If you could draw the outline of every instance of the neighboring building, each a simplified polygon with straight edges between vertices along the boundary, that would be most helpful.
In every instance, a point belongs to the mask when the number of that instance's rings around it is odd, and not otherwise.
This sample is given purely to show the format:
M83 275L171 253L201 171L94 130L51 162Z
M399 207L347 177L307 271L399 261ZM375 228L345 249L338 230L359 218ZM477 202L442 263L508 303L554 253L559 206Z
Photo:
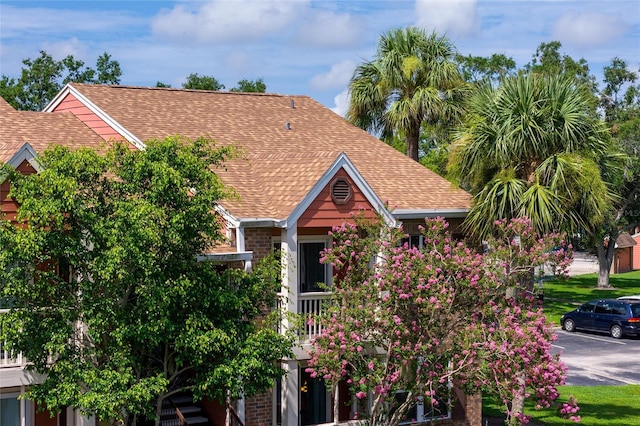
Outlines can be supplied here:
M287 310L302 314L317 312L327 295L316 283L331 283L331 269L319 263L319 252L329 244L328 230L350 218L350 213L360 210L371 217L375 211L391 223L400 224L420 244L418 227L426 217L446 217L454 234L469 210L472 197L439 176L353 125L309 97L253 93L214 92L157 88L68 84L40 115L49 120L75 115L83 129L94 130L83 141L94 146L98 140L123 139L139 150L144 148L144 141L176 134L192 138L208 135L219 144L232 144L242 148L244 158L228 161L224 169L216 170L223 182L238 193L237 199L222 200L216 208L224 219L230 244L225 249L203 254L202 259L239 262L247 269L275 248L283 251L283 293ZM320 329L308 327L301 336L301 347L296 349L296 358L283 362L288 374L268 394L238 402L238 413L246 425L305 425L329 423L333 416L331 401L322 382L304 373L309 340ZM43 146L18 139L5 149L3 143L13 137L2 129L0 143L0 161L27 162ZM464 412L472 423L462 420L456 424L480 424L480 400L460 397L453 418ZM24 156L13 159L25 141L31 144ZM338 415L341 421L352 417L347 405ZM63 138L79 141L75 136L65 132Z
M635 269L634 266L634 250L635 252L637 243L635 238L630 235L626 232L622 232L617 238L615 244L615 250L611 268L611 273L620 273L629 272Z

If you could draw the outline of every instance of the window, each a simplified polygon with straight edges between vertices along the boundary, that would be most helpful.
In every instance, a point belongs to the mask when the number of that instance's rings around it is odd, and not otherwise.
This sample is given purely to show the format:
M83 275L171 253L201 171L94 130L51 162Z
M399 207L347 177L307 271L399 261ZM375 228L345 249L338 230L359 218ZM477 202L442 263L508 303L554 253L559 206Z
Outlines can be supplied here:
M417 248L422 248L423 244L424 237L421 235L409 235L409 237L408 238L404 238L400 241L403 247L405 243L406 244L410 247Z
M328 284L327 276L328 276L327 270L328 266L320 262L321 253L325 248L325 241L303 241L299 243L299 271L300 293L315 292L320 292L325 291L324 285Z
M580 308L580 312L594 312L595 304L593 303L584 303Z
M20 402L17 398L17 394L11 394L7 395L0 395L0 424L3 426L20 426L21 422L21 415Z

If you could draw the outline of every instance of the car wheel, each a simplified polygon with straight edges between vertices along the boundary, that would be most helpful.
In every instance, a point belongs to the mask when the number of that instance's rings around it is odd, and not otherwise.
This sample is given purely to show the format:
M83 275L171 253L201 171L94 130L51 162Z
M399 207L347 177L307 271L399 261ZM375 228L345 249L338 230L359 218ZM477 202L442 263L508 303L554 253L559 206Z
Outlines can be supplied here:
M563 327L566 331L571 332L575 331L575 323L574 321L570 319L566 319L564 322L564 323Z
M611 336L617 339L619 339L621 338L623 333L622 330L621 326L617 325L613 325L610 330L610 332Z

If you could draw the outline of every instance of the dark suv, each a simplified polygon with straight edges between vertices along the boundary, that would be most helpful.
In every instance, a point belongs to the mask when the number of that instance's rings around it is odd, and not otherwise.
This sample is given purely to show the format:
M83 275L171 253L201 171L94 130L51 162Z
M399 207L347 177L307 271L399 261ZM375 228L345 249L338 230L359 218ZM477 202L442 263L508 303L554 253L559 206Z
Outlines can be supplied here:
M640 301L608 299L589 301L578 308L563 315L560 320L562 328L567 331L572 332L578 329L607 332L614 338L620 338L627 335L640 335Z

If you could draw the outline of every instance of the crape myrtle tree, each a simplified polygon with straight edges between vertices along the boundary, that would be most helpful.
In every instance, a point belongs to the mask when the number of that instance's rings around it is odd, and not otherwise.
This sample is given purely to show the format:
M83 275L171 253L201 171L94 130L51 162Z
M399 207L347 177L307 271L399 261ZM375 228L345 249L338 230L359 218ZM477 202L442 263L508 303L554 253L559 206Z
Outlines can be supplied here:
M422 247L408 246L401 230L377 221L370 221L357 217L354 223L346 223L332 230L333 246L325 251L323 259L334 268L333 293L323 314L308 320L320 322L323 331L313 342L308 372L327 381L334 395L334 412L338 412L338 384L344 380L358 400L358 417L373 425L397 425L417 403L423 404L425 412L437 417L448 411L454 387L470 394L480 391L504 401L510 425L527 421L522 409L525 397L535 398L539 407L548 407L559 397L557 387L563 384L567 372L557 355L551 355L551 342L556 338L536 299L529 291L535 271L546 265L562 275L572 258L571 248L560 235L551 234L541 237L534 232L526 218L495 222L496 234L488 240L490 249L481 253L464 243L450 240L445 220L428 218L423 229L424 243ZM563 413L575 413L579 407L572 400L563 407Z
M69 405L97 418L104 424L132 425L144 418L158 421L163 400L178 392L191 391L197 399L207 397L220 400L253 395L270 387L281 374L279 360L290 354L291 339L276 332L265 313L272 305L280 285L273 277L278 276L279 266L268 262L258 265L251 274L236 269L219 272L211 262L198 262L196 257L221 239L221 224L213 209L218 201L233 192L222 185L214 170L235 154L233 148L217 146L205 137L190 141L176 136L148 142L145 150L133 151L119 143L98 152L87 149L72 151L56 145L37 158L43 170L28 177L5 167L4 176L11 184L10 196L20 204L16 223L0 219L0 295L11 309L0 317L0 335L6 350L23 353L30 363L28 369L43 374L43 383L29 387L26 397L55 412Z

